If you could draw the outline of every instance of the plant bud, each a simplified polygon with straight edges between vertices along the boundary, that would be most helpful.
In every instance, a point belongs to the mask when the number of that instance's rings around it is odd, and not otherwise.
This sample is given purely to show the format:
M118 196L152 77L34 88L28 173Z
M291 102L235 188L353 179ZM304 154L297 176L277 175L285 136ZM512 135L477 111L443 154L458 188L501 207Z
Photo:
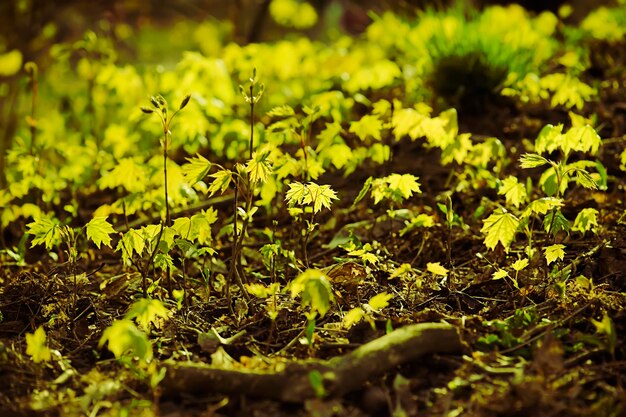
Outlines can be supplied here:
M151 104L155 107L158 108L159 106L159 104L157 100L154 96L151 96L150 99Z
M149 108L142 106L141 109L142 112L146 114L150 114L153 113L153 110Z
M180 105L179 110L181 110L189 103L191 96L190 94L189 94L185 96L185 97L182 101Z

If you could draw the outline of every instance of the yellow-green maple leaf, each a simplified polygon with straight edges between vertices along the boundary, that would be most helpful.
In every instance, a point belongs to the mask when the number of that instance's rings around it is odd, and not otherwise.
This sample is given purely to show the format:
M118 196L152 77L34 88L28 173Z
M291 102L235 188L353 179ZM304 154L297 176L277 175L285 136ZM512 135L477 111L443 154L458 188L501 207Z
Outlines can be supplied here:
M32 359L35 363L44 362L50 361L51 357L51 352L46 342L46 335L45 331L42 326L39 326L34 333L26 333L26 341L27 347L26 352Z
M151 324L156 324L159 318L166 318L168 312L162 302L156 299L150 299L142 298L132 304L125 316L126 319L135 319L138 324L144 329L148 330Z
M435 263L430 262L428 263L427 264L427 271L435 275L442 276L446 277L449 271L449 270L442 266L439 262L435 262Z
M565 250L565 245L559 244L555 244L544 248L544 252L546 259L548 265L557 260L563 260L565 253L564 248Z
M221 170L209 176L214 178L208 190L210 197L218 191L224 193L228 188L232 180L232 171L228 170Z
M122 320L115 320L103 333L98 344L101 347L108 342L108 349L118 358L126 356L136 357L143 361L149 361L153 358L152 346L147 336L137 328L131 320L124 319Z
M100 249L101 244L104 244L106 246L111 247L110 243L111 239L110 234L115 233L115 231L110 223L106 221L107 217L105 216L94 217L87 225L86 228L86 233L88 238Z
M310 306L311 310L316 311L323 317L330 308L330 304L334 299L329 278L324 272L316 269L307 269L296 277L291 284L291 294L294 298L299 294L302 298L302 306Z
M382 121L375 115L364 115L359 121L355 121L351 122L349 130L352 133L354 133L363 141L369 137L371 137L377 140L381 140Z
M253 184L259 182L264 183L267 181L272 170L269 159L269 152L254 152L251 160L247 163L246 170L250 175L250 180Z
M44 244L47 250L51 250L53 246L58 244L61 240L60 228L57 222L47 217L41 217L26 225L28 228L27 233L34 236L31 247L41 244Z
M519 219L501 207L492 213L489 217L483 220L484 224L480 231L485 234L484 242L487 247L492 250L496 247L498 243L501 243L507 253L513 241L519 224Z
M505 195L506 202L516 207L525 202L527 197L526 189L523 184L519 183L516 177L510 176L502 181L502 184L498 192L499 195Z

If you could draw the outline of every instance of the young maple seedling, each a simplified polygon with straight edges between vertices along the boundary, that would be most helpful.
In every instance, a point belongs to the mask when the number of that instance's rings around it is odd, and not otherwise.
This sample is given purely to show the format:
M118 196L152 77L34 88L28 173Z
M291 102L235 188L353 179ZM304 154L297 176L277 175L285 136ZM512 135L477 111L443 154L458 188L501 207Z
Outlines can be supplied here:
M249 300L249 295L244 285L244 274L242 270L242 255L244 240L247 234L247 229L254 215L258 209L254 204L255 189L258 185L267 181L272 170L271 163L269 159L270 149L266 146L256 152L254 146L254 108L263 95L264 85L260 84L257 91L256 69L254 69L248 90L240 85L240 89L246 101L250 106L250 123L249 160L246 165L237 163L232 171L218 164L213 163L200 155L193 158L188 158L188 163L183 168L185 177L191 186L207 176L214 178L208 189L209 197L218 192L225 193L233 182L234 188L233 219L233 235L232 252L225 290L228 303L231 309L230 296L230 285L236 283L245 299ZM217 172L209 175L210 170L214 167L219 168ZM240 206L239 201L240 195L244 201L244 207ZM242 218L239 226L238 217Z
M531 215L544 215L543 223L545 232L555 239L560 231L568 233L571 229L569 221L561 212L561 208L564 204L563 197L571 181L575 180L579 185L589 189L605 188L606 172L603 166L598 162L584 159L569 163L568 158L573 151L595 155L602 142L596 131L579 116L570 113L573 126L564 134L562 125L554 126L548 125L543 128L535 142L535 153L525 153L520 159L521 167L527 169L549 166L540 177L540 185L547 196L532 200L518 216L503 207L498 208L485 220L481 230L485 235L484 243L489 249L493 249L500 243L505 251L509 251L519 227L523 225L528 238L527 254L531 259L534 251L531 247L532 237L532 229L529 225ZM517 207L527 200L527 191L523 184L519 184L516 178L510 177L503 181L499 194L504 194L508 203ZM597 225L596 212L588 210L579 212L575 221L576 229L583 233ZM563 260L565 245L554 244L543 249L548 265L557 260ZM560 150L561 158L555 161L540 155L544 153L551 153ZM587 169L594 166L598 173L598 182Z
M146 114L156 113L160 119L163 131L163 136L161 139L161 144L163 151L164 194L165 216L161 224L161 230L156 245L157 247L159 244L163 228L171 226L170 208L169 204L168 185L167 166L169 146L171 142L171 124L176 115L190 102L191 95L186 95L180 103L178 110L170 113L167 101L160 95L149 98L153 108L145 107L141 107L141 111ZM167 270L167 282L169 295L173 295L173 290L170 269L168 265Z
M78 282L77 265L80 258L77 245L79 237L84 231L88 240L95 244L99 250L102 244L111 248L111 239L110 234L116 233L111 224L107 222L106 217L95 217L88 223L80 229L75 229L67 225L60 225L57 220L42 216L27 225L28 229L27 233L33 236L31 247L43 244L47 250L51 250L55 246L60 247L61 243L66 247L69 267L69 272L73 279L73 309L76 313L76 306L78 290Z
M392 221L395 216L395 207L412 196L414 192L421 193L419 178L411 174L392 174L385 177L374 179L372 176L367 179L358 195L352 204L355 205L362 200L369 190L371 196L374 200L374 204L377 204L383 200L387 200L389 204L387 214L389 221L391 227Z
M308 241L317 224L315 221L315 214L321 211L322 207L326 207L329 211L333 200L338 200L335 192L331 189L330 185L319 185L313 182L306 184L295 182L290 184L285 198L288 203L290 215L297 219L301 219L301 216L309 209L310 215L309 219L305 220L306 227L302 232L302 244L303 260L306 267L309 264L307 250ZM293 207L297 205L302 207ZM313 207L305 207L311 205Z

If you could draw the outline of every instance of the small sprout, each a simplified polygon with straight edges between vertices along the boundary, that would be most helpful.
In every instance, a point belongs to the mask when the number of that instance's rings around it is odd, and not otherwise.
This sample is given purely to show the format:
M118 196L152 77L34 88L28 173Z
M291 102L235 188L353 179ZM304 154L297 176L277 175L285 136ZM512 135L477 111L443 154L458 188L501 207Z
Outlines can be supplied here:
M142 112L146 114L152 114L154 110L143 106L142 105L141 110Z
M187 94L183 100L182 101L179 107L179 110L181 110L185 107L186 107L190 100L191 96L190 94Z

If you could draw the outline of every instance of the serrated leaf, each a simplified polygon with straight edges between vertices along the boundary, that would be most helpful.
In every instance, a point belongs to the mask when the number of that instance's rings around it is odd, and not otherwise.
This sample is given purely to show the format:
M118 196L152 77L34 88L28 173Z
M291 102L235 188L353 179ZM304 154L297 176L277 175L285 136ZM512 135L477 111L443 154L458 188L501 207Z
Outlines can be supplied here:
M132 258L133 252L137 253L138 256L141 256L145 248L145 240L142 234L139 230L131 229L123 235L122 239L119 240L115 251L121 251L124 263L128 263L128 260Z
M343 328L351 328L355 324L362 320L365 314L361 307L357 307L352 309L343 317L342 324Z
M544 254L548 265L557 260L563 260L565 253L565 246L561 244L555 244L544 248Z
M517 207L526 201L527 197L526 189L524 185L519 183L516 177L510 176L503 180L502 184L498 192L499 195L504 195L507 203Z
M577 183L586 188L594 190L598 189L598 184L593 178L590 173L585 170L581 169L576 169L576 179Z
M308 190L305 184L298 182L294 182L289 185L289 189L286 194L285 200L287 201L289 206L292 207L296 205L303 205L304 200L308 193Z
M526 258L522 259L520 259L513 263L511 266L514 270L519 272L520 271L527 267L529 264L529 260Z
M502 269L499 269L492 274L492 278L493 280L497 280L502 279L509 276L508 272L507 271Z
M192 158L187 158L188 163L182 166L182 170L185 180L188 184L193 185L199 181L203 180L207 175L212 167L212 163L201 155L196 153L196 156Z
M33 362L37 363L42 362L46 362L51 360L51 352L47 344L45 331L42 326L39 326L34 333L26 333L26 353L32 358Z
M210 175L210 177L214 178L208 190L210 196L214 195L215 193L219 191L223 193L227 190L232 180L232 171L224 169L226 170L221 170L215 173Z
M26 225L28 228L27 233L34 237L30 247L34 247L43 243L48 251L54 246L60 243L61 239L60 229L58 223L47 217L42 217Z
M429 262L428 264L427 262L427 271L435 275L442 276L446 277L449 271L449 270L442 266L439 262L433 263Z
M507 253L513 241L519 224L519 219L512 214L501 208L499 208L492 213L487 219L483 220L484 224L480 231L485 234L484 242L487 247L492 250L496 247L498 243L501 243Z
M168 313L168 312L162 302L156 299L150 299L142 298L132 304L125 316L125 318L130 320L135 319L142 329L149 330L151 324L156 324L159 318L166 318Z
M358 121L351 121L349 131L356 134L364 142L368 137L372 137L376 140L381 140L381 131L383 126L381 121L377 115L365 115Z
M267 182L268 178L272 171L272 168L269 159L269 152L254 152L251 160L247 162L246 170L250 175L250 179L252 183L256 183L260 182L263 183Z
M421 193L420 185L418 181L418 177L411 174L392 174L386 177L389 188L396 191L401 195L404 200L412 196L414 192Z
M549 164L549 160L537 154L530 154L526 153L520 157L519 161L522 168L534 168Z
M591 208L585 208L580 211L574 221L574 224L572 228L573 231L577 231L583 234L589 231L594 231L598 226L598 222L597 217L599 213L597 209Z
M595 155L603 142L597 132L589 125L572 127L565 135L565 139L564 141L566 145L563 150L566 155L570 149L581 152L588 153L591 155Z
M544 219L544 230L550 233L555 237L560 231L569 232L571 228L570 224L567 218L563 215L560 210L548 213Z
M93 218L86 226L86 230L87 238L90 240L100 249L102 243L106 246L111 247L110 243L111 239L110 234L116 233L115 231L110 223L106 222L107 216L99 216Z
M109 327L105 329L97 346L101 347L108 342L108 349L118 358L125 356L136 357L140 360L148 362L153 358L152 346L145 333L140 331L131 320L125 319L121 320L115 320Z
M542 215L545 214L551 210L561 207L563 204L563 200L558 198L552 197L544 197L531 202L522 213L520 217L523 219L528 217L532 214L538 214Z
M368 263L373 265L374 264L378 263L379 259L376 255L370 252L366 252L360 255L360 259L366 264Z
M336 192L331 189L330 185L321 185L321 186L311 182L308 186L314 213L320 212L323 207L330 209L333 200L337 200Z
M535 150L540 154L546 152L551 152L559 148L563 140L563 135L562 133L563 127L562 123L556 126L549 124L542 128L535 142Z
M295 114L294 110L291 106L287 105L281 105L283 106L278 106L271 109L267 114L268 116L273 117L283 117L294 116Z
M291 284L291 296L294 298L300 294L303 306L310 306L311 310L319 313L323 317L330 308L330 304L334 299L329 278L324 272L316 269L307 269L296 277Z
M372 297L368 302L369 305L372 309L377 311L382 309L388 306L389 302L389 300L393 298L393 294L387 294L386 292L382 292Z

